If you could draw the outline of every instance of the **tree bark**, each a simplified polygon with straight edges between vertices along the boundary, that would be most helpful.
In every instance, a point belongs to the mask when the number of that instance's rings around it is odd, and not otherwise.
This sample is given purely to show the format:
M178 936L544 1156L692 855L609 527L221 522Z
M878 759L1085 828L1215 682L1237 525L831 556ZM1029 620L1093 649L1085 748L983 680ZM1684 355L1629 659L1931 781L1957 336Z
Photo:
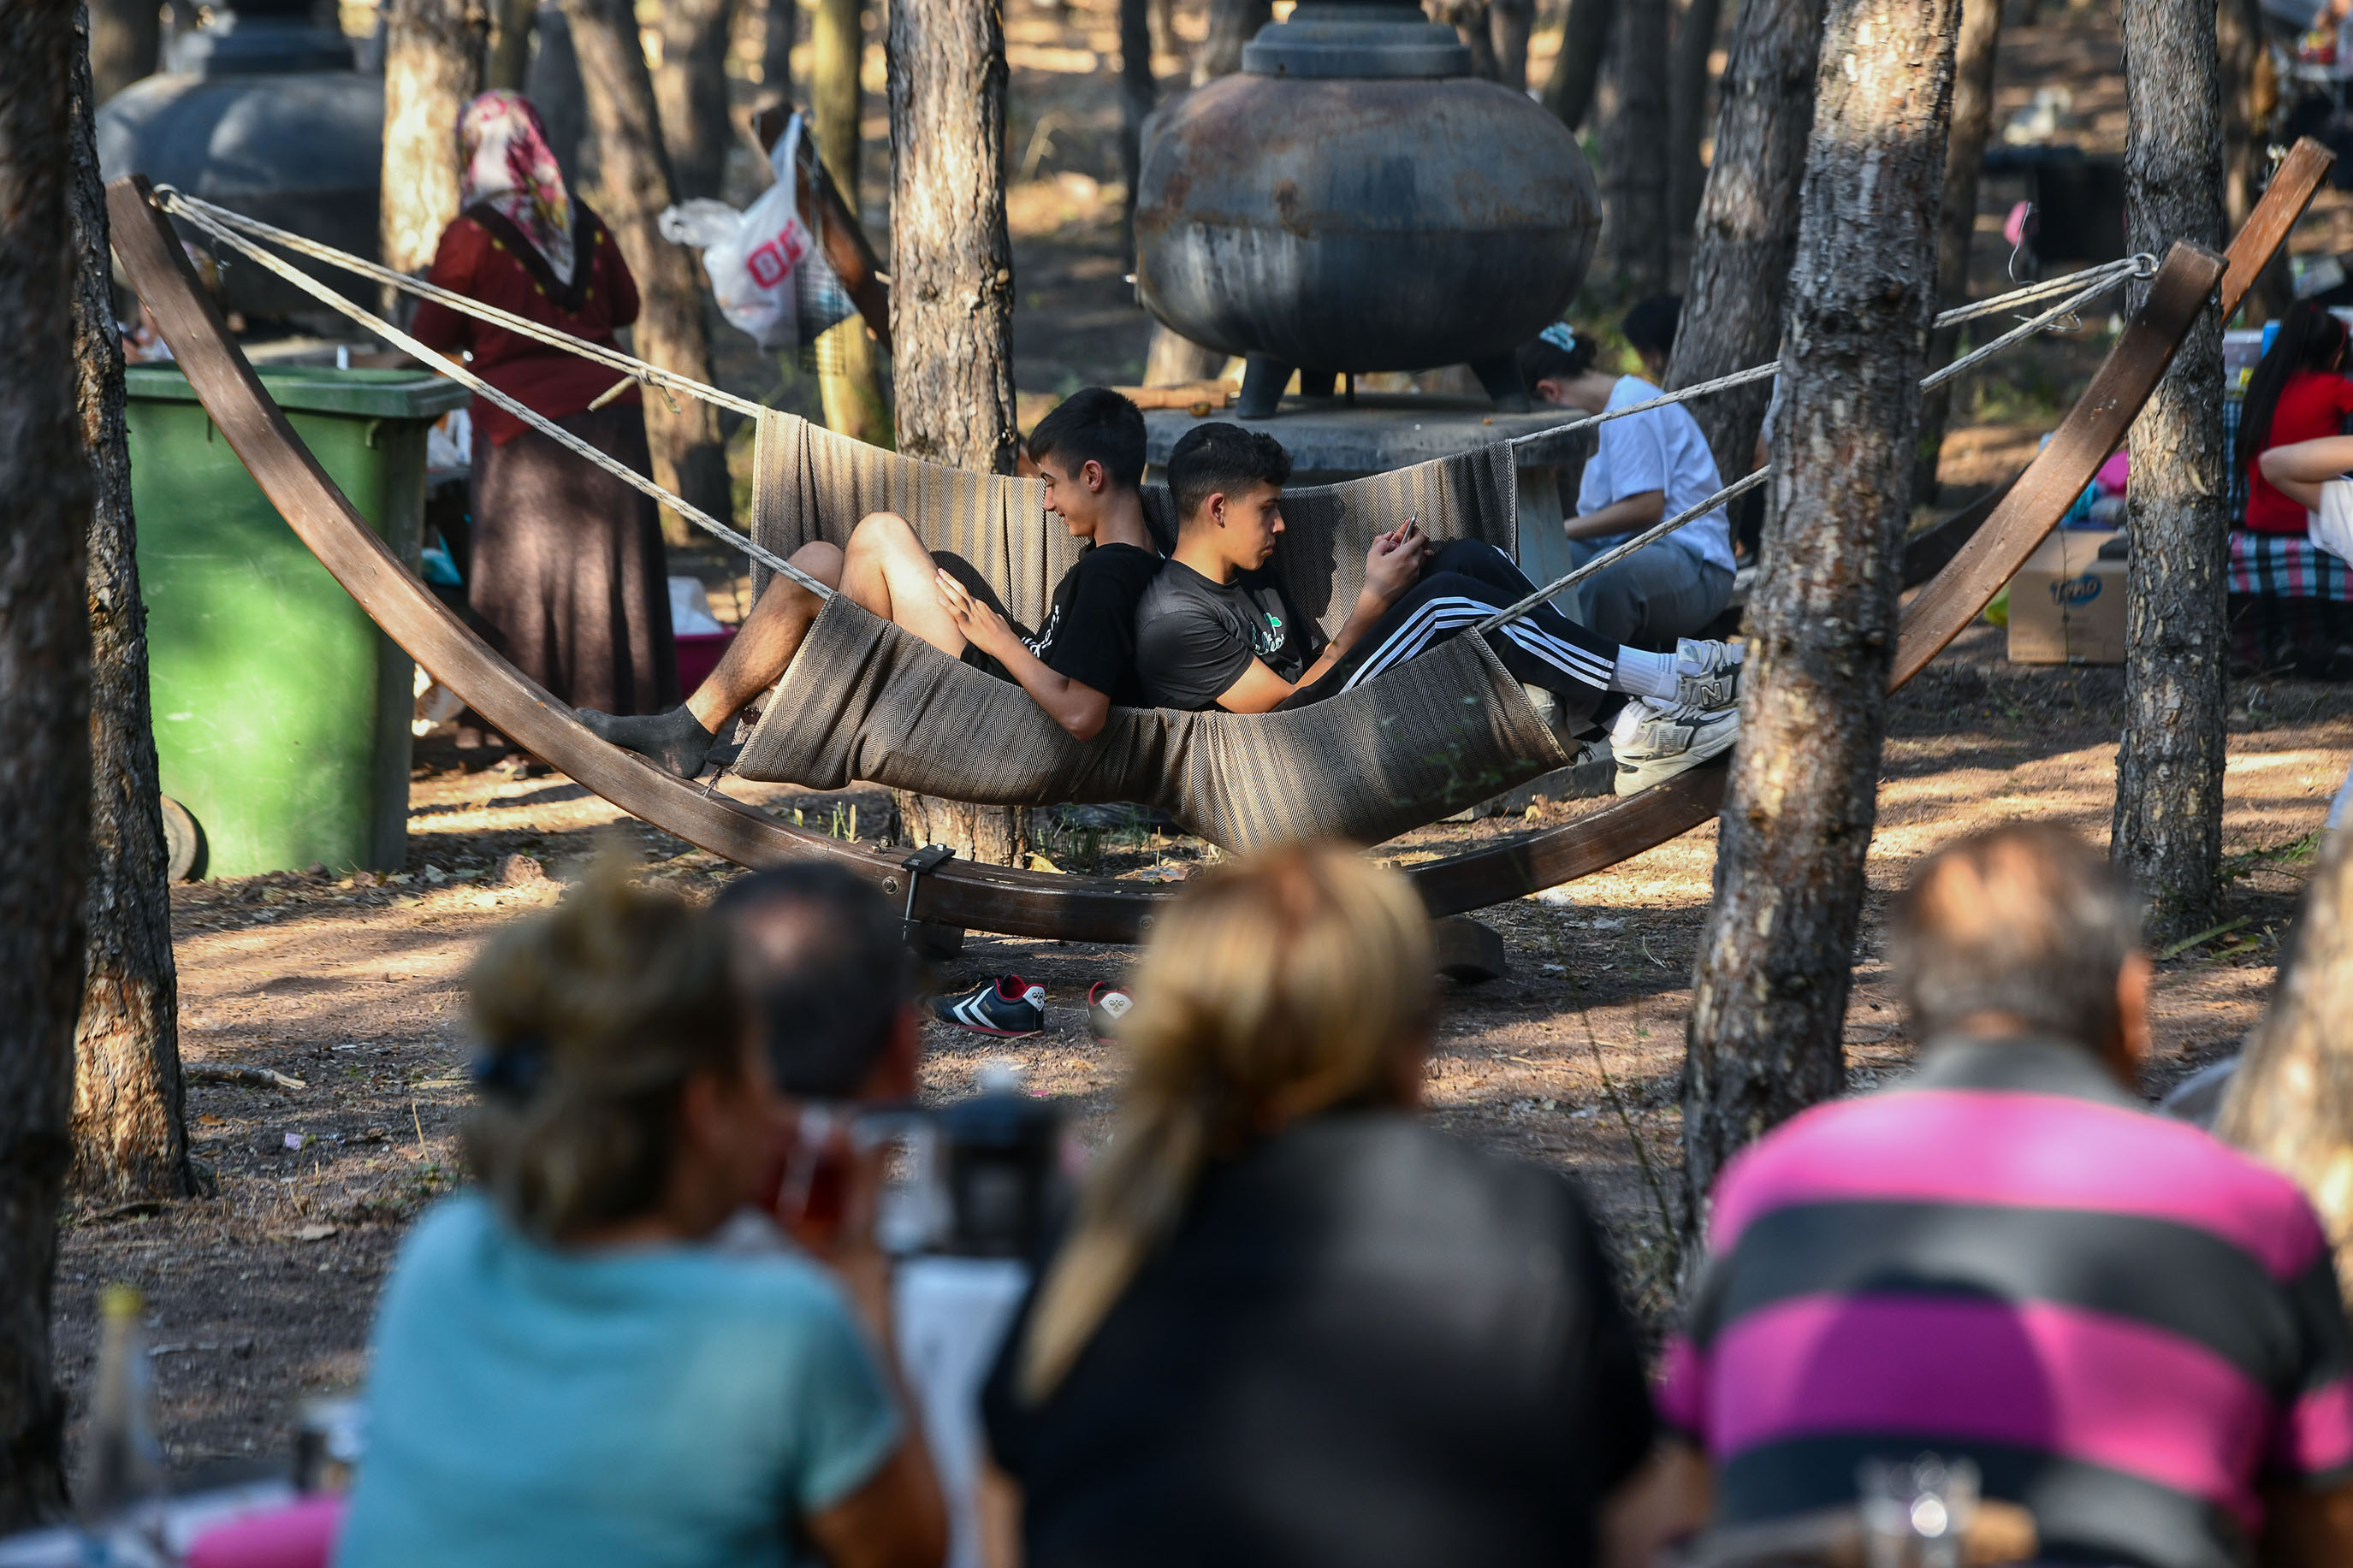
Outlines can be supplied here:
M0 0L0 28L14 61L0 75L0 1535L55 1515L66 1500L60 1463L64 1404L52 1376L51 1310L58 1206L69 1159L74 1029L81 998L90 790L90 617L85 597L91 483L76 415L73 321L76 245L69 195L73 175L69 87L84 44L74 6Z
M2268 1009L2242 1058L2215 1126L2218 1135L2296 1179L2317 1208L2335 1251L2339 1281L2353 1291L2353 1039L2344 1024L2353 1014L2353 830L2330 833L2284 954Z
M442 233L459 211L461 174L458 137L459 115L481 84L486 25L477 0L392 0L385 21L384 155L379 239L385 266L418 275L429 268Z
M1496 79L1515 92L1525 92L1528 86L1527 72L1529 50L1535 19L1535 0L1489 0L1489 35L1496 66Z
M628 0L564 0L601 169L599 211L637 279L643 305L631 339L638 358L707 384L713 380L699 268L691 252L660 237L658 216L675 200L649 74ZM699 399L680 396L675 408L658 392L645 397L645 410L655 481L723 522L732 520L732 489L715 408ZM672 543L685 541L687 527L665 508L664 534Z
M1004 153L1007 71L1001 14L996 0L894 0L889 13L889 83L893 174L891 317L899 448L907 455L977 472L1010 473L1018 455L1011 365L1012 261L1005 209Z
M911 846L946 845L961 858L982 864L1010 867L1022 865L1032 845L1030 808L979 805L902 791L892 791L903 837Z
M1120 0L1118 8L1121 56L1121 121L1120 153L1125 191L1123 201L1123 255L1128 270L1134 271L1135 253L1133 220L1140 176L1142 127L1156 103L1156 83L1154 74L1148 0Z
M2161 942L2210 925L2219 903L2225 735L2227 480L2221 424L2221 321L2210 312L2196 322L2131 432L2132 482L2126 494L2133 556L2126 578L2126 726L2119 753L2111 854L2142 890L2151 938ZM2211 0L2126 0L2123 12L2128 121L2125 165L2129 246L2156 254L2179 238L2221 249L2223 241L2221 106Z
M158 68L162 41L161 6L153 0L100 0L90 9L90 62L97 100L101 102L132 82L153 73Z
M765 96L788 106L795 102L791 57L798 28L798 6L795 0L765 0L763 10L763 42L761 82Z
M1208 30L1195 57L1191 81L1197 86L1240 69L1242 47L1272 18L1271 0L1209 0Z
M123 363L111 292L108 223L94 139L95 99L88 64L78 58L74 71L71 198L78 258L73 303L78 413L93 485L88 546L88 616L90 628L90 737L91 780L84 981L75 1045L74 1186L100 1201L182 1196L191 1191L176 1036L176 974L171 939L166 848L162 818L124 419Z
M1675 15L1668 84L1669 121L1667 153L1669 185L1666 221L1672 249L1694 245L1694 232L1708 172L1700 153L1706 125L1711 73L1709 67L1721 15L1721 0L1683 0Z
M1936 224L1959 0L1832 0L1828 15L1787 321L1785 416L1778 430L1775 521L1764 579L1748 609L1751 637L1741 703L1743 726L1722 813L1715 897L1700 943L1684 1079L1685 1237L1694 1236L1712 1184L1732 1153L1796 1111L1843 1089L1842 1026L1873 828L1887 687L1898 630L1897 598L1913 430L1935 297Z
M862 96L860 71L864 47L861 0L818 0L813 30L812 113L821 158L847 205L855 213L860 210ZM893 440L890 405L882 391L881 349L861 321L854 315L832 329L820 350L820 393L828 428L874 445L890 447Z
M1618 0L1617 25L1611 45L1611 68L1618 90L1615 110L1602 129L1600 185L1605 215L1601 240L1601 266L1629 300L1652 295L1666 287L1670 245L1667 225L1667 76L1670 0Z
M675 197L680 200L723 197L726 158L733 139L729 116L725 59L733 9L732 0L663 0L661 26L662 64L655 81L660 125L672 173Z
M1670 360L1667 386L1683 388L1771 360L1778 353L1786 293L1797 245L1800 191L1812 121L1825 0L1745 0L1736 18L1728 61L1720 88L1715 157L1703 195L1679 334ZM1728 478L1751 471L1756 442L1771 395L1769 383L1761 382L1686 404L1705 434L1721 473Z
M596 184L593 142L588 133L585 92L568 22L558 5L551 4L536 9L533 22L536 43L526 75L524 89L539 113L551 147L574 196L580 197Z
M2216 19L2218 53L2222 82L2226 175L2224 200L2227 232L2237 234L2260 195L2268 163L2265 132L2276 109L2278 83L2268 50L2263 47L2261 0L2220 0ZM2284 252L2264 269L2244 300L2243 324L2259 325L2284 314L2293 303L2293 285Z
M1543 95L1543 105L1573 132L1583 128L1598 90L1601 66L1608 53L1618 0L1569 0L1563 17L1561 44Z
M484 75L484 88L523 91L530 67L536 0L492 0L492 29L488 47Z
M1966 302L1977 213L1978 178L1992 114L1994 75L2004 0L1964 0L1961 30L1956 51L1952 110L1941 202L1937 262L1937 293L1940 309ZM1947 382L1923 394L1911 495L1915 505L1936 501L1941 446L1949 416L1954 383ZM1932 368L1951 362L1959 344L1959 328L1947 328L1932 334L1929 362Z

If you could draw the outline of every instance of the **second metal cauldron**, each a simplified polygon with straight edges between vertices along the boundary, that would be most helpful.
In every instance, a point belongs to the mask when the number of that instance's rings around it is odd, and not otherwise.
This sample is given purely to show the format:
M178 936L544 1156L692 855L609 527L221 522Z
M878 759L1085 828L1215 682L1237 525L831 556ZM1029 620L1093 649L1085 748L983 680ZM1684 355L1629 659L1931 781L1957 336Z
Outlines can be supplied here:
M1294 367L1307 391L1328 390L1332 374L1471 363L1499 405L1525 406L1511 353L1568 306L1599 237L1599 203L1592 174L1571 133L1540 106L1493 81L1431 71L1468 68L1451 33L1400 7L1329 4L1300 6L1290 23L1270 25L1250 48L1245 68L1167 103L1147 121L1135 216L1138 295L1149 312L1185 338L1250 360L1241 412L1265 415ZM1288 28L1310 47L1282 47Z

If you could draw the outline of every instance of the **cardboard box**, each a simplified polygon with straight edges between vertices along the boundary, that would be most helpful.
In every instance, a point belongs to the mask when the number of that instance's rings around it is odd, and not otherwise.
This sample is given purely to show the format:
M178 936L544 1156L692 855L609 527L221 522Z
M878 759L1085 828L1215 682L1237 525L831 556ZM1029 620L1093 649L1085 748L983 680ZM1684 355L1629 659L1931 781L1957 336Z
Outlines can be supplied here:
M2057 530L2047 539L2012 578L2009 589L2009 658L2012 662L2037 664L2067 663L2117 665L2124 661L2126 642L2126 560L2098 558L2100 547L2118 536L2108 531Z

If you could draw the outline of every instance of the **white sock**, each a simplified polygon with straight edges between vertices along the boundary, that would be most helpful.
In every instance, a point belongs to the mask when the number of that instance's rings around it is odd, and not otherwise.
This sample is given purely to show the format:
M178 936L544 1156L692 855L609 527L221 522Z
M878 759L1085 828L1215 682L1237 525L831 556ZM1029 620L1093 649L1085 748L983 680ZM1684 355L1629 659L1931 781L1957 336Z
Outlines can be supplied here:
M1678 693L1678 661L1676 654L1648 652L1622 646L1619 648L1609 689L1672 702Z

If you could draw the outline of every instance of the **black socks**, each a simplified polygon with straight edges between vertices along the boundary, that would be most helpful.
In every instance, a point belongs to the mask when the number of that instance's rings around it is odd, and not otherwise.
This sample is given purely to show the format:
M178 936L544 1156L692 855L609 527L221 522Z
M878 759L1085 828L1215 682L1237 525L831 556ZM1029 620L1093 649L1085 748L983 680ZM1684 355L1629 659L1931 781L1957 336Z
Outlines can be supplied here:
M643 755L681 778L693 779L699 775L717 738L702 727L685 705L652 716L616 716L584 709L575 710L579 721L598 737L617 747Z

